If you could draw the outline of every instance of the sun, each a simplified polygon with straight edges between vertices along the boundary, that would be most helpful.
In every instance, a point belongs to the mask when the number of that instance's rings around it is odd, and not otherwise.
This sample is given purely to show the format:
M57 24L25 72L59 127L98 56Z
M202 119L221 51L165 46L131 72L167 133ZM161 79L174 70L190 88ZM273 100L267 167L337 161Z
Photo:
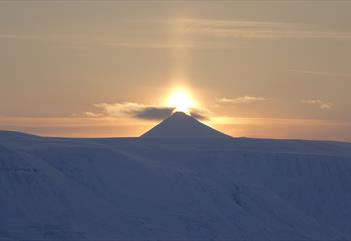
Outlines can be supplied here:
M185 89L174 89L168 99L168 103L167 103L169 107L175 108L174 112L175 111L178 111L190 114L190 110L193 106L194 108L194 102L191 96L187 90Z

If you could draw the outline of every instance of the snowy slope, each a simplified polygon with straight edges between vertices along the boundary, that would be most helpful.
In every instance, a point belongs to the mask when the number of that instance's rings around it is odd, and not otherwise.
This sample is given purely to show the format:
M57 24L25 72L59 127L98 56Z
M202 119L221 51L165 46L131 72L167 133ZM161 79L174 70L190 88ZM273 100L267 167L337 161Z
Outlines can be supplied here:
M232 240L351 240L351 151L351 144L338 142L266 140L247 139L179 138L172 139L142 138L79 139L46 138L11 132L0 132L0 237L9 239L80 240Z

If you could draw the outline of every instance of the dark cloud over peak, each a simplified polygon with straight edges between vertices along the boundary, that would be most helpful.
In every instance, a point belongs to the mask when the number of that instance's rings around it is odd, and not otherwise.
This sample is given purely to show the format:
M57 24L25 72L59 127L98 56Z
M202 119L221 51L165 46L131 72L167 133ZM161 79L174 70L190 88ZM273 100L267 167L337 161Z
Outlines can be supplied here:
M135 110L131 112L132 117L149 120L161 120L166 118L172 114L174 110L174 108L168 107L145 107L138 110Z
M190 113L190 115L196 119L201 120L207 120L209 119L205 114L198 110L192 110Z
M98 104L94 105L101 110L98 112L86 112L85 114L90 117L104 117L109 116L118 117L125 116L139 119L148 120L162 120L170 116L174 112L175 108L171 107L161 106L151 106L130 102L126 102L122 103L111 103L113 104L103 103ZM190 115L195 118L201 120L207 120L208 112L200 109L192 109Z

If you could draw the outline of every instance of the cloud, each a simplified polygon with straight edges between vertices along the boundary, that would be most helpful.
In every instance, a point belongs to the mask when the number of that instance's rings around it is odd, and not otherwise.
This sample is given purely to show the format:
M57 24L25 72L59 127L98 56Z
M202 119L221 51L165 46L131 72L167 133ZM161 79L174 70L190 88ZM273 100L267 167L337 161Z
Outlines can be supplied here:
M100 112L94 113L96 112L85 112L85 115L89 117L129 117L146 120L162 120L170 116L174 112L175 108L171 107L163 106L150 106L142 104L131 102L125 102L121 103L115 103L111 104L105 103L95 104L94 106L98 108ZM204 110L198 109L191 110L191 115L195 118L200 120L204 120L208 119L207 116L209 112Z
M238 44L209 41L188 41L184 42L163 40L161 39L148 39L142 40L131 37L126 39L127 40L122 41L117 38L109 36L102 36L96 39L96 36L77 34L72 35L57 34L53 35L45 34L34 34L30 35L20 34L0 34L0 40L7 40L5 39L15 40L44 41L61 45L64 45L64 47L78 48L95 46L96 47L127 48L154 49L229 49L246 48L250 48L249 46L245 46L242 44Z
M332 103L323 101L318 99L311 99L307 100L301 100L301 103L309 104L311 105L315 105L319 106L319 108L324 110L328 110L332 108Z
M200 19L186 18L184 19L177 19L175 25L178 26L177 31L185 33L198 34L203 34L221 37L228 37L242 39L252 39L256 38L261 39L284 38L320 38L343 39L351 39L351 32L346 32L331 30L320 29L313 25L277 22L257 21L244 21L230 20L208 19Z
M84 114L89 117L99 117L104 116L100 113L88 112L85 112Z
M221 43L201 41L184 43L172 43L164 41L152 41L154 42L142 41L138 42L134 41L125 42L115 41L111 41L109 42L105 42L103 45L107 47L128 48L136 48L159 49L228 49L245 48L249 48L248 46L238 45L234 45L231 43Z
M264 101L268 99L263 97L249 96L241 96L243 97L232 98L228 98L224 97L219 99L218 101L224 103L231 103L235 104L246 103L260 101Z
M97 118L90 118L77 116L63 117L34 117L12 116L0 116L0 125L2 130L14 130L46 136L75 137L124 137L139 136L154 125L154 123L141 122L138 119L108 118L101 117ZM234 136L246 136L266 138L323 139L334 139L351 141L351 122L347 120L300 119L278 118L265 118L243 117L238 116L234 117L222 117L219 116L211 118L211 124L216 127Z
M125 102L121 103L111 103L113 104L106 103L102 103L93 105L102 111L97 115L109 116L128 116L137 111L141 110L146 107L145 106L137 103L129 102Z
M129 35L124 36L123 40L113 35L102 35L96 38L96 35L82 34L77 33L73 34L63 34L58 32L51 34L44 33L32 34L6 33L0 33L0 39L11 39L35 41L45 41L69 47L78 48L96 46L96 47L125 48L164 49L226 49L251 48L251 45L238 41L233 41L233 39L239 40L256 39L337 39L341 40L346 39L351 39L351 31L339 31L331 29L324 29L316 25L265 21L246 21L234 20L212 19L190 18L175 18L177 19L141 20L127 21L131 24L147 27L159 33L160 38L154 38L136 39L135 36ZM163 37L170 35L174 41L170 41L168 37ZM167 29L166 33L163 29Z
M30 35L14 34L0 34L0 39L48 39L48 36L38 35Z
M174 108L166 107L147 107L140 109L132 112L132 116L140 119L153 120L161 120L166 118L171 115L174 110Z
M329 77L351 77L351 72L332 72L316 71L306 70L293 69L289 70L289 71L297 73L312 75L315 75Z
M205 121L210 120L210 116L213 116L213 113L207 109L204 109L194 108L190 110L190 115L195 118L199 120Z
M105 103L95 104L94 106L101 110L97 113L93 112L85 112L85 115L91 117L100 117L104 116L117 117L132 117L141 119L152 120L156 120L163 119L169 116L174 110L174 108L167 107L149 106L132 102L125 102L121 103L111 103L113 104Z

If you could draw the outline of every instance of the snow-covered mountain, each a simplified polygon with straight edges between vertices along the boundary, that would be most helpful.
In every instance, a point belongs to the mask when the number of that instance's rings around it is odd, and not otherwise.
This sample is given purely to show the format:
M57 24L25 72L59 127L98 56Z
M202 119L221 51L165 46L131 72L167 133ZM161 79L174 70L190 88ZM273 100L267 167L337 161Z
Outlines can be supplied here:
M0 139L0 239L13 240L222 240L351 240L351 143L315 141L249 139L245 138L186 138L136 138L82 139L47 138L20 133L1 131ZM170 134L173 130L164 130L156 133Z

